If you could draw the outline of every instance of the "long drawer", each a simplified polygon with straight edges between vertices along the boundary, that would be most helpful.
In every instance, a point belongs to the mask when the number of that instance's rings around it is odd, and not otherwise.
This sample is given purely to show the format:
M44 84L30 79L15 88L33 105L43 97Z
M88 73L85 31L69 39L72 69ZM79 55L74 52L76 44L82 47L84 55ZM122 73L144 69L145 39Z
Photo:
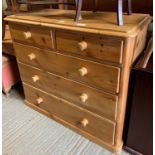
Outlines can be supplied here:
M105 89L110 92L117 93L119 92L120 69L120 68L115 67L108 65L97 63L90 61L70 56L57 53L50 51L43 50L35 47L23 45L18 43L14 43L14 46L16 50L16 55L19 61L29 64L56 74L63 76L67 78L73 79L77 81L82 82L91 86L95 87L99 89Z
M25 65L21 63L18 63L22 80L23 81L29 84L39 88L50 93L55 94L55 95L67 100L77 105L87 109L97 114L108 118L112 120L116 120L116 114L118 97L114 95L108 94L110 93L105 93L96 89L87 86L64 78L50 73L47 73L41 70Z
M53 30L46 28L47 29L43 28L34 26L26 25L10 24L10 28L12 39L15 41L21 42L25 44L26 43L40 47L48 49L53 49L55 45L54 44L54 34Z
M120 38L114 38L105 36L97 35L90 35L84 33L82 34L68 31L63 31L57 30L56 33L56 45L58 50L76 54L81 55L85 57L95 58L97 59L109 61L117 63L122 63L123 42L124 41Z
M67 122L92 135L108 143L113 145L114 143L115 125L116 124L112 122L97 116L87 111L82 108L79 108L66 101L56 97L57 96L50 95L42 91L35 88L33 88L25 84L24 83L24 88L26 99L29 102L33 104L50 113L52 114L50 115L55 115L60 118Z

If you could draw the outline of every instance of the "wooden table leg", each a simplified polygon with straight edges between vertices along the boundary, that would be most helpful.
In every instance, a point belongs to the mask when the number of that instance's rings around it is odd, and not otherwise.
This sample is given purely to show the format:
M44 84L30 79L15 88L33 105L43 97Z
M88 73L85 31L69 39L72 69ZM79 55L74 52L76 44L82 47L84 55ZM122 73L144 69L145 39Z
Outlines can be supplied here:
M118 4L117 17L117 21L119 26L123 25L123 4L122 0L118 0Z
M130 14L131 16L132 12L131 0L128 0L127 2L128 14L129 16Z
M81 12L83 0L75 0L76 2L76 12L75 21L77 22L82 19L81 14Z

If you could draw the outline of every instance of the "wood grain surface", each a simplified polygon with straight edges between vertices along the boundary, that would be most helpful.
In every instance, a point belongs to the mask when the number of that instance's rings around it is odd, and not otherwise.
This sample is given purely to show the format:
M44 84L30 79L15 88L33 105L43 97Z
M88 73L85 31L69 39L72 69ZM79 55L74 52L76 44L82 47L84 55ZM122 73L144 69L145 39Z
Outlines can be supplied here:
M31 87L27 85L24 85L24 88L27 101L36 105L45 110L46 111L51 113L51 115L55 115L60 118L77 127L105 141L105 142L113 144L114 142L115 123L113 123L102 118L98 117L87 111L81 108L74 106L68 102L56 97L57 96L48 95L48 94L37 89ZM88 125L85 127L82 126L80 121L84 118L86 118L88 121ZM36 99L39 97L42 97L44 102L39 105L37 105Z
M24 85L31 84L25 87L26 97L26 103L31 107L81 134L99 144L115 152L119 151L123 143L123 136L124 120L126 109L126 99L127 99L130 70L133 63L140 54L145 46L147 28L152 19L149 15L143 14L133 14L129 16L123 14L124 26L118 26L117 23L116 13L99 12L95 13L89 12L82 12L83 20L77 23L74 20L75 11L58 10L46 10L25 14L20 14L7 17L6 19L13 28L12 32L17 59ZM75 123L79 122L80 126ZM19 28L14 28L18 25ZM82 51L86 53L81 54Z
M71 79L77 80L77 81L85 83L89 85L100 89L104 89L109 92L116 93L120 92L119 91L119 84L120 72L120 68L115 67L98 63L91 61L86 60L75 57L69 56L51 51L48 51L40 49L35 47L23 45L22 44L14 43L14 45L16 52L17 59L24 63L38 67L54 73L65 77ZM87 68L88 72L85 76L81 76L79 72L79 70L83 67ZM34 53L37 57L33 60L29 60L29 59L28 55L32 53Z
M131 16L125 15L123 16L124 20L124 26L118 26L117 23L117 14L115 13L101 12L94 13L86 11L88 12L82 12L83 18L79 23L75 23L74 21L75 11L65 10L52 10L47 9L42 11L25 14L18 14L16 17L15 15L7 17L5 20L12 22L23 24L29 24L48 27L66 30L71 30L90 33L101 34L112 35L124 37L131 36L136 36L138 31L136 30L139 28L140 24L144 23L145 21L150 22L150 16L147 14L132 14Z
M74 32L56 31L56 43L57 49L61 51L65 51L70 53L74 53L79 55L83 55L85 57L90 57L99 59L104 60L120 63L122 62L123 43L123 42L124 41L119 38L111 38L106 36L98 35L95 36L91 35L75 33ZM83 42L84 41L87 45L86 49L82 50L80 50L79 44Z
M54 48L53 31L50 29L43 29L39 27L35 27L26 25L22 25L22 26L18 24L11 24L10 26L11 36L12 34L12 39L16 41L16 40L21 42L25 44L26 43L30 43L28 44L34 45L39 47L52 49ZM28 38L24 38L26 37L25 35L26 33L30 33L30 37Z
M103 92L83 84L67 79L64 78L53 74L47 73L43 71L36 68L25 65L22 63L18 63L22 80L23 81L33 86L53 94L57 96L67 100L78 106L84 107L85 108L97 114L115 121L116 117L117 111L116 112L118 98L117 96L107 93ZM80 96L85 93L88 97L89 98L85 101L87 102L82 102ZM36 75L40 78L37 82L33 82L32 77ZM29 74L26 73L29 72Z

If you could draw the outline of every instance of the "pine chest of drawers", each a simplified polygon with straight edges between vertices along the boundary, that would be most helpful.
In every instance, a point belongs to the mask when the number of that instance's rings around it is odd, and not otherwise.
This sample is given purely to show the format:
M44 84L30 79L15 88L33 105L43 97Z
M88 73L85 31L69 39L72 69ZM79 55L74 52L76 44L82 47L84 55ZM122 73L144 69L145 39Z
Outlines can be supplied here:
M74 130L86 137L114 152L118 152L121 148L123 143L122 137L125 111L129 76L131 66L135 60L144 48L148 24L150 23L151 19L149 15L139 14L134 14L130 16L124 15L124 26L117 26L114 20L116 15L113 13L99 13L83 12L84 19L79 23L75 23L72 17L75 13L71 11L63 11L43 10L45 11L34 13L14 15L6 18L9 24L20 71L25 93L25 100L28 105L52 118L53 119Z

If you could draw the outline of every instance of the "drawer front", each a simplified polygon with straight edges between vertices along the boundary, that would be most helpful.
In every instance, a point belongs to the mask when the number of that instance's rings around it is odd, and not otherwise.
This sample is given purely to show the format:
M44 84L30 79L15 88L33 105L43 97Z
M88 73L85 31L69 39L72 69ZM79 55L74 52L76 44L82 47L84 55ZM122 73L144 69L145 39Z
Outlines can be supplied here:
M46 91L60 97L69 101L77 105L87 109L95 113L108 118L112 120L116 119L117 99L118 100L117 96L109 94L110 93L104 93L104 92L81 84L61 77L53 74L46 73L42 71L35 68L30 67L21 63L18 63L21 75L22 81ZM34 80L34 77L38 77L37 81Z
M113 62L118 63L122 63L122 57L123 45L123 41L120 39L115 39L107 37L94 36L88 35L84 35L76 33L66 32L60 31L56 31L56 42L57 48L59 51L63 51L78 54L87 57L101 59L99 60L104 60Z
M49 51L41 50L41 49L16 43L14 45L16 51L16 55L18 59L22 62L35 66L54 73L58 74L67 78L73 79L77 81L82 82L94 87L101 89L106 89L106 90L114 93L119 91L119 89L120 69L119 68L94 62L76 58L74 57L68 56L53 52Z
M106 142L106 143L113 144L114 142L115 127L115 123L112 122L97 116L87 111L82 108L79 108L66 101L56 97L55 96L46 94L46 93L39 90L31 87L27 85L24 85L24 90L26 98L27 101L38 106L44 110L50 113L52 114L50 115L55 115L58 117L71 124L82 130L83 130L100 139Z
M19 42L31 44L34 46L43 47L43 48L52 49L54 48L54 35L52 30L45 28L47 29L43 28L23 25L14 24L10 24L10 28L12 39Z

